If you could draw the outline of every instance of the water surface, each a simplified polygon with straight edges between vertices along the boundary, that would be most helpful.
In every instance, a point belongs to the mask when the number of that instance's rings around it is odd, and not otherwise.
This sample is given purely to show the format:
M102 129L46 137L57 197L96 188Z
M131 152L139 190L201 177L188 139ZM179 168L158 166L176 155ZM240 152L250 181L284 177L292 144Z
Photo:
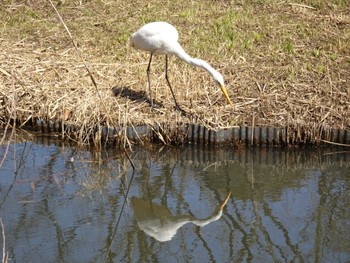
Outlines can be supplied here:
M9 262L226 262L348 262L350 257L350 153L342 149L319 148L313 149L203 149L196 147L173 148L152 146L146 149L134 147L129 160L122 150L108 149L98 152L82 149L42 137L35 137L10 145L4 162L0 170L0 216L3 221ZM0 159L4 156L7 148L5 144L0 147ZM131 163L136 167L133 171Z

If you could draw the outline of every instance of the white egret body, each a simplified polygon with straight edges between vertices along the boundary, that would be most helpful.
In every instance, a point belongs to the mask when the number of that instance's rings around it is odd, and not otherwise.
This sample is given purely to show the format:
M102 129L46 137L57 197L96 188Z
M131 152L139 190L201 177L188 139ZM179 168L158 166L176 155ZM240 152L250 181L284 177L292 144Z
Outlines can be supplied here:
M152 95L150 85L150 67L153 54L158 54L165 55L166 59L166 79L174 100L177 109L182 111L177 102L168 78L168 55L174 55L191 65L201 67L207 71L220 86L222 91L232 107L233 105L225 88L223 76L219 72L214 69L205 61L197 58L193 58L187 54L178 42L178 32L173 26L165 22L153 22L147 24L140 28L137 32L133 33L130 39L130 45L134 48L150 52L150 58L147 70L148 82L150 93L151 106L153 107Z

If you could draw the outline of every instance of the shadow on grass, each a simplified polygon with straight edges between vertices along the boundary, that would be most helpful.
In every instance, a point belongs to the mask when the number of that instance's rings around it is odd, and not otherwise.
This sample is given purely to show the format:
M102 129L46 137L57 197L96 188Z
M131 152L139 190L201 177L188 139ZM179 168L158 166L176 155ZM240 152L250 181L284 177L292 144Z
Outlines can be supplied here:
M150 108L151 106L151 102L147 95L146 97L146 92L139 91L135 91L131 89L128 87L122 87L114 86L112 89L113 94L117 97L119 96L128 99L132 100L132 101L141 103L145 101L149 104ZM177 104L174 108L179 111L182 115L187 116L190 114L184 110L178 105ZM164 104L157 101L153 101L154 105L154 109L165 108Z
M128 87L122 87L114 86L112 89L113 94L117 97L119 96L125 98L129 99L136 102L141 102L139 103L146 101L151 107L151 102L149 98L147 97L146 92L139 91L135 91L131 89ZM154 101L154 106L157 107L163 107L165 106L161 103L156 101Z

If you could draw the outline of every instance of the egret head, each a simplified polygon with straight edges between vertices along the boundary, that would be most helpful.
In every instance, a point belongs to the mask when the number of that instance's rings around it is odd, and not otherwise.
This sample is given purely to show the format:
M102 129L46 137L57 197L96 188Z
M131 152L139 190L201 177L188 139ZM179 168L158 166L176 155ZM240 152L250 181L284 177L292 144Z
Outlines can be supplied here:
M212 73L212 75L215 81L219 84L222 91L227 100L232 107L233 107L233 104L230 99L226 89L225 87L224 80L223 76L217 71L215 69Z

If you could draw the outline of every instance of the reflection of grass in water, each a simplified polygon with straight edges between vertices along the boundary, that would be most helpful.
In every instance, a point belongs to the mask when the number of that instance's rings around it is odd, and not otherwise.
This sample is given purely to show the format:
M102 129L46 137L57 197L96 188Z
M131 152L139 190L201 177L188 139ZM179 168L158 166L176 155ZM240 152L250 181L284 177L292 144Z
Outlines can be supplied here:
M48 120L58 119L70 124L76 124L79 128L72 137L81 142L88 143L91 135L98 124L123 127L157 121L175 124L180 121L191 122L189 118L173 110L173 100L162 75L164 69L163 58L155 58L152 74L152 85L158 101L165 105L158 112L151 112L147 102L122 96L114 97L110 91L113 86L126 87L137 92L146 90L146 80L147 54L129 49L128 42L129 35L143 24L155 20L166 20L175 25L180 33L180 41L189 54L207 60L224 75L231 96L237 109L232 112L208 75L199 69L195 69L171 57L171 79L179 103L198 117L196 121L216 128L239 124L250 124L255 113L255 125L303 125L313 127L321 122L334 127L349 128L349 95L347 81L350 65L348 44L350 40L349 26L350 22L349 1L341 0L323 1L317 0L276 2L271 0L251 1L236 1L232 4L226 1L188 1L166 2L157 0L150 3L142 1L114 1L110 2L98 1L81 2L77 1L56 1L59 10L96 78L103 102L99 98L69 40L50 5L46 1L19 3L6 0L1 3L0 14L4 22L0 30L2 37L0 58L2 62L0 86L5 105L0 107L7 115L10 101L7 96L15 86L17 97L17 117L24 121L30 116L35 116ZM0 116L0 126L6 120ZM123 131L118 135L123 137Z
M121 157L117 159L112 161L112 159L102 160L89 160L85 161L81 160L73 161L78 163L79 169L81 176L78 181L82 188L78 193L83 196L87 196L91 197L92 194L97 193L101 193L107 191L115 186L115 184L120 184L120 180L122 180L127 174L128 170L130 167L128 163L126 162L126 158Z

